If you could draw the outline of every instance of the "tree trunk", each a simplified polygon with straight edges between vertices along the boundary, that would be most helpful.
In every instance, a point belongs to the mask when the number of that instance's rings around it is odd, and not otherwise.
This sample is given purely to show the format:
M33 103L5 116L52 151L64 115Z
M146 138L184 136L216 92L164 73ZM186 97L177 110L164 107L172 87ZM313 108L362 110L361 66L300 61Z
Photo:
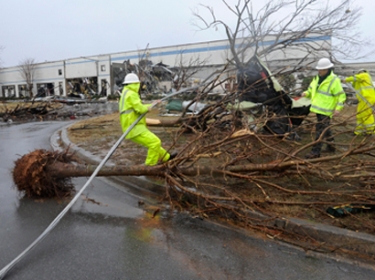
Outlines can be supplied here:
M108 176L140 176L144 175L153 176L162 176L165 171L165 167L162 165L152 166L137 165L133 166L122 166L108 167L104 166L98 173L97 176L107 177ZM46 172L52 177L58 178L81 177L87 177L92 175L95 170L96 170L97 166L93 165L76 165L68 163L56 162L46 167Z

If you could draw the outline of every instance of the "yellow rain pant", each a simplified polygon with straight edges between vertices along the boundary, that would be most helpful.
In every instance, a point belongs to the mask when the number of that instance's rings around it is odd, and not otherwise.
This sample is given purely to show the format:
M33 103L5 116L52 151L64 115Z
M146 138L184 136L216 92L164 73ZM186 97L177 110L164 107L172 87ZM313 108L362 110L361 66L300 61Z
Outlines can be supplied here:
M145 165L152 166L158 164L159 160L163 161L161 162L165 162L170 159L170 154L163 148L161 146L161 141L155 134L148 130L147 130L134 137L129 139L130 140L147 148L148 148L148 152L147 157L145 161Z
M374 102L371 102L373 98L369 98L365 100L365 96L359 96L358 98L359 102L357 106L357 116L356 114L357 121L357 125L355 130L355 134L359 135L362 134L374 134L375 125L373 113L373 109L371 105Z
M356 96L359 102L357 106L357 125L354 133L358 135L359 134L374 134L374 128L375 128L373 112L373 107L375 103L375 93L373 84L372 79L370 75L367 70L362 69L360 72L352 76L345 78L345 82L350 82L356 91Z

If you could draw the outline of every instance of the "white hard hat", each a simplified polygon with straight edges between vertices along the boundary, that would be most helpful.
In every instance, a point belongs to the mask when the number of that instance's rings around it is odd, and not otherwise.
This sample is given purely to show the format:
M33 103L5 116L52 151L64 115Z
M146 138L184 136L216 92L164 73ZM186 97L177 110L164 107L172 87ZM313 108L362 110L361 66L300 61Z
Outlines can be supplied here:
M137 75L133 73L130 73L126 75L124 80L122 84L140 83L140 81Z
M317 64L316 69L319 70L329 69L333 67L335 65L327 58L323 58L319 60Z
M367 69L360 69L359 68L358 73L366 72L367 73L368 72Z

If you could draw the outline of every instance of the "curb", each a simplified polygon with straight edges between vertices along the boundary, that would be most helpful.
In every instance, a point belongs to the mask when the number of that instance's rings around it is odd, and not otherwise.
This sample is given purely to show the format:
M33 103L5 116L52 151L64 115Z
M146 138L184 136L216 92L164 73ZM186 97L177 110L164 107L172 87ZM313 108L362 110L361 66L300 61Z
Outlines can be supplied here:
M375 236L370 234L357 232L336 227L294 218L275 218L264 215L254 211L249 211L249 217L258 220L258 224L264 226L269 226L311 238L317 241L329 246L335 250L348 251L354 252L365 255L375 260ZM147 193L147 195L156 196L164 190L164 186L155 182L144 176L137 177L129 176L109 177L117 183L117 184L131 188L132 190L141 194ZM70 141L67 135L67 129L70 125L67 126L55 132L50 138L51 146L54 150L63 150L59 142L60 140L64 148L68 147L77 154L78 157L91 164L99 164L102 159L94 155L72 143ZM107 165L114 165L109 160Z

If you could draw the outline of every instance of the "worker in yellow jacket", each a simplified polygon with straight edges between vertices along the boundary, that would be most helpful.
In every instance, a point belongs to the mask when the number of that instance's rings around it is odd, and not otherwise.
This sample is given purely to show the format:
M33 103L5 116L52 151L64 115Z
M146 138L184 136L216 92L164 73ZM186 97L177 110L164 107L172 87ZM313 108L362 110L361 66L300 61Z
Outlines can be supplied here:
M358 135L374 134L375 126L373 113L375 101L375 92L371 77L367 70L361 68L358 73L352 76L347 77L341 81L345 83L350 82L354 88L356 92L356 96L358 100L356 119L357 117L356 126L354 133Z
M140 82L138 76L134 72L126 75L123 83L124 85L120 99L119 104L120 121L123 132L124 132L137 120L139 116L151 110L151 104L147 105L142 104L139 94L140 86ZM163 162L170 160L176 156L176 153L170 154L161 146L161 140L147 128L145 117L143 117L130 131L127 135L126 138L149 149L145 163L145 165L152 166L158 164L159 160Z
M323 58L318 61L316 68L318 71L318 75L314 77L307 91L301 95L311 99L311 104L310 111L316 114L317 118L316 129L316 136L315 140L316 142L313 146L310 154L306 155L305 159L319 158L324 141L327 141L327 147L323 152L335 152L336 149L333 144L334 139L330 126L331 117L338 115L343 108L346 99L346 95L342 87L340 79L334 74L333 70L334 64L327 58Z

